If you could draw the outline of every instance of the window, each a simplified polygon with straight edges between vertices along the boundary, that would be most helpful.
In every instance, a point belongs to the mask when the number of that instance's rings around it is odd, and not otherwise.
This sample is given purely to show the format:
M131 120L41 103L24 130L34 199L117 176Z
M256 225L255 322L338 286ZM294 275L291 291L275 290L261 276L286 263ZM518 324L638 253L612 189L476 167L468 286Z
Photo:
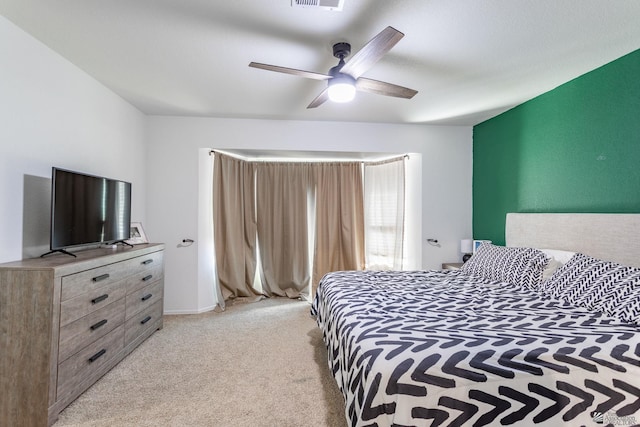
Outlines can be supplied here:
M403 268L404 223L405 175L405 156L399 158L391 159L383 162L365 163L364 170L364 187L365 199L364 203L365 219L365 256L366 268L372 270L399 270Z

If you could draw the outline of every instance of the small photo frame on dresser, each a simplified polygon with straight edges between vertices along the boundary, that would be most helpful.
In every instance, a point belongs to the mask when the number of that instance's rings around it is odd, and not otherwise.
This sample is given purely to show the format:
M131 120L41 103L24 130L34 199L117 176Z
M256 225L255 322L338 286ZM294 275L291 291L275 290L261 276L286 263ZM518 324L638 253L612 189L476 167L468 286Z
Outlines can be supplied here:
M474 240L473 243L473 253L475 254L479 248L483 243L487 243L490 244L493 242L490 240Z
M130 239L126 242L133 245L138 244L145 244L149 242L145 233L141 222L132 222L130 228Z

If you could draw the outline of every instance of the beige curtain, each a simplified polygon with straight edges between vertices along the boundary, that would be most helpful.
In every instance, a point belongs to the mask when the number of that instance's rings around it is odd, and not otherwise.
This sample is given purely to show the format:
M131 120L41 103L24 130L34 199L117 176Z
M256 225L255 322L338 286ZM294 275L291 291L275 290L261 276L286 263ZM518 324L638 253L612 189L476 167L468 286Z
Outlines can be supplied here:
M312 297L319 282L323 275L331 271L350 270L364 270L364 222L362 168L361 163L349 162L315 163L316 189L316 227Z
M362 163L348 162L326 163L248 162L215 152L213 186L214 242L218 283L224 300L237 297L270 296L313 297L318 282L326 272L343 270L362 270L364 266L364 225ZM256 270L260 275L256 285Z
M256 163L257 226L261 276L263 291L267 296L286 296L290 298L304 297L308 299L311 271L309 248L309 207L313 189L312 165L308 163L269 163Z
M252 163L233 158L219 153L215 153L214 165L213 192L214 241L218 281L224 300L237 297L252 297L262 293L254 288L254 280L256 272L256 231L254 167Z

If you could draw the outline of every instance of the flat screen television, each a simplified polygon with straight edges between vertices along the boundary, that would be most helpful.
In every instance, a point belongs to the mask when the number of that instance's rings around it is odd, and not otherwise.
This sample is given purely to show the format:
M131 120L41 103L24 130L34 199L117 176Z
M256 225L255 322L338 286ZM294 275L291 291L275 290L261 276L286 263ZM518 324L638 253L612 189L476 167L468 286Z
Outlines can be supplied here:
M61 252L74 255L64 249L74 247L121 242L130 238L131 202L131 183L123 181L52 167L50 252L44 255L55 252Z

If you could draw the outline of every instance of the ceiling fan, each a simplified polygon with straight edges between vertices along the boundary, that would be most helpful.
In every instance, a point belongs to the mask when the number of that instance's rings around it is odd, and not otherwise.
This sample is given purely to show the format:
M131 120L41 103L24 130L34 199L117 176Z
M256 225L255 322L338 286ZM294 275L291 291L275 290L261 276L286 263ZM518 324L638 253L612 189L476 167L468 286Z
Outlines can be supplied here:
M343 59L351 54L351 47L349 43L341 42L333 45L333 56L339 59L339 63L333 67L325 74L272 65L252 62L248 65L251 67L289 74L316 80L327 80L328 86L309 104L307 108L316 108L330 99L336 102L347 102L353 99L356 91L367 92L382 95L410 99L419 92L415 90L389 83L361 77L367 71L389 51L405 34L389 26L374 37L347 62Z

